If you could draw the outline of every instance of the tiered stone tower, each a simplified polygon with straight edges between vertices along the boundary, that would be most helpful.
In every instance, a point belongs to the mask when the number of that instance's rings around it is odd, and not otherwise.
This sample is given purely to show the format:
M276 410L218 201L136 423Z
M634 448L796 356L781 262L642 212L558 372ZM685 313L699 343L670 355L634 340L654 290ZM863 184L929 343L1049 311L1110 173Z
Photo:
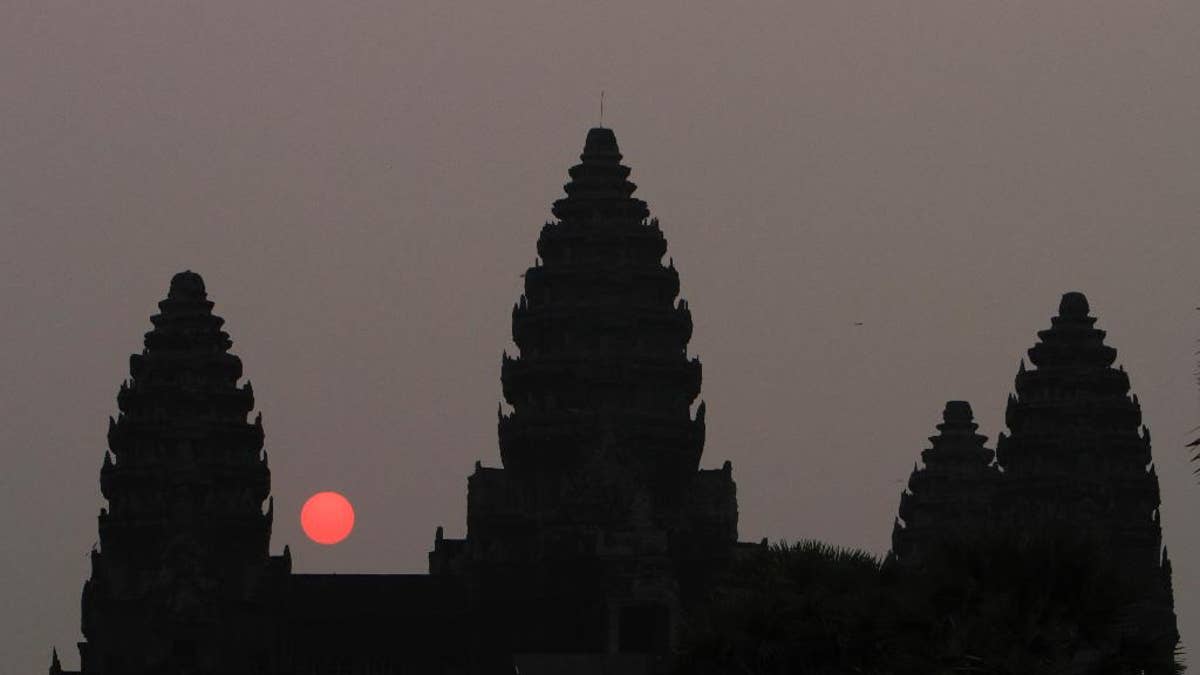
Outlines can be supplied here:
M1152 461L1149 430L1143 425L1137 395L1129 396L1130 382L1123 368L1113 368L1117 350L1104 344L1105 331L1097 329L1083 293L1065 293L1050 328L1038 332L1040 341L1027 352L1036 369L1026 369L1023 360L1016 378L1016 394L1009 397L1005 418L1011 435L1000 434L996 456L1005 473L1000 496L1011 523L1027 528L1055 520L1091 534L1114 554L1115 561L1145 588L1146 612L1139 620L1140 629L1173 648L1177 639L1170 587L1170 565L1161 543L1159 484Z
M431 556L431 572L466 571L492 589L522 589L519 602L494 597L496 603L529 610L507 621L534 638L514 647L520 651L622 652L666 652L688 594L730 555L736 542L737 504L729 463L719 470L698 470L704 438L704 403L690 413L701 384L701 364L685 350L693 327L686 301L678 300L679 277L672 263L662 264L667 241L635 190L611 129L589 130L580 163L571 168L565 196L552 206L557 220L543 226L537 246L541 259L525 272L525 291L513 309L513 337L521 355L502 357L502 392L513 411L499 416L499 443L503 469L478 466L469 480L467 540L439 539Z
M680 485L679 477L697 471L704 438L703 407L693 420L688 410L700 391L701 363L685 354L693 323L686 302L674 300L681 284L673 264L661 264L667 244L656 220L650 220L646 203L630 196L634 191L611 130L599 128L589 131L580 163L570 169L571 181L565 187L568 196L555 202L552 213L561 221L544 226L536 248L544 262L525 272L525 292L513 309L513 338L522 355L502 360L503 395L515 410L500 420L500 451L505 467L518 476L566 472L594 459L606 437L615 452L625 453L620 464L637 475L659 502Z
M246 423L255 400L249 382L238 388L242 362L228 351L232 344L207 298L202 278L187 271L173 277L167 299L159 303L160 313L150 318L154 328L146 334L144 352L130 356L130 379L119 388L117 421L111 420L101 474L101 490L109 505L99 515L99 550L92 552L92 574L84 586L81 654L82 670L88 673L239 673L265 667L269 644L254 602L272 566L267 553L273 514L261 510L269 492L269 472L263 446L262 418ZM274 566L286 574L287 559L276 559Z
M989 521L1000 473L992 463L994 452L985 446L986 436L976 433L977 427L970 404L964 401L948 401L945 406L942 423L937 425L938 435L930 437L931 447L921 452L924 468L914 468L908 483L908 490L901 495L898 520L894 525L892 551L898 561L904 564L920 564L923 552L944 537L978 536L986 533L991 525Z

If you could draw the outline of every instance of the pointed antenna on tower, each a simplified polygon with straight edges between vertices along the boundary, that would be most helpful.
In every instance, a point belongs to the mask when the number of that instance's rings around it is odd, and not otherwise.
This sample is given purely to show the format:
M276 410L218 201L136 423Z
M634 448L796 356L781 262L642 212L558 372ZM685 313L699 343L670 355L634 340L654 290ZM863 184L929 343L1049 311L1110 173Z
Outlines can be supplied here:
M604 90L602 90L600 94L600 108L599 127L603 128L604 101Z

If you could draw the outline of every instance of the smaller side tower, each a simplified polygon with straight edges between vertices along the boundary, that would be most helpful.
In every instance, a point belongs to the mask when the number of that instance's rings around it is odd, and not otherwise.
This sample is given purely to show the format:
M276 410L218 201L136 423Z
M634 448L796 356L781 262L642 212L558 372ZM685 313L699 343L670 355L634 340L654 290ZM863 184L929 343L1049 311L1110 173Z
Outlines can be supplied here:
M973 420L973 411L967 401L948 401L943 412L943 422L937 425L938 435L930 437L931 447L921 452L924 468L915 467L910 477L907 490L902 493L899 508L899 517L894 525L892 554L902 564L919 564L924 551L944 537L982 534L988 527L1000 472L992 462L994 452L985 446L986 436L976 433L978 426Z
M102 493L109 504L99 514L99 549L91 553L92 573L83 590L81 661L83 673L254 672L266 668L265 613L254 610L272 565L268 552L272 513L261 509L270 489L261 415L249 424L245 419L255 403L250 382L238 387L243 363L228 351L232 344L220 317L214 316L201 277L189 271L175 275L145 338L145 350L130 357L130 379L119 387L117 420L110 420L100 479ZM275 562L286 573L285 558Z

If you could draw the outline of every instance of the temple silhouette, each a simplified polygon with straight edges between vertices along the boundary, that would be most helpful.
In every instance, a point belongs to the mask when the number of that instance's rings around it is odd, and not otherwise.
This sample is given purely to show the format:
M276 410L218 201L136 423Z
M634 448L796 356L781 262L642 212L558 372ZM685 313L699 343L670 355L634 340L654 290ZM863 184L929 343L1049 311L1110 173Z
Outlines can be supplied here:
M1027 351L1033 370L1021 360L1004 416L1010 434L1000 433L995 452L985 447L986 437L977 433L970 404L964 401L948 401L930 448L921 453L925 466L915 468L901 497L891 555L901 563L919 564L923 552L947 538L962 540L1000 529L1027 531L1056 528L1085 538L1128 578L1137 580L1141 601L1129 619L1131 638L1156 635L1167 652L1178 642L1169 557L1162 543L1159 484L1152 458L1150 430L1142 424L1141 406L1123 367L1113 367L1117 350L1104 344L1105 331L1096 328L1086 296L1076 291L1064 294L1050 328L1038 332L1039 341Z
M764 549L766 542L738 542L736 487L728 460L718 469L700 468L706 428L699 360L686 354L693 323L658 222L637 197L611 129L594 127L537 243L539 258L524 274L524 291L512 309L512 334L520 355L502 355L501 386L511 411L498 411L499 467L477 465L467 481L466 536L451 539L437 526L426 574L335 575L293 573L290 550L269 554L273 511L262 415L248 421L255 397L230 340L198 273L176 274L117 397L119 415L110 422L99 482L108 506L99 512L99 541L82 594L81 672L91 674L225 673L248 674L367 673L668 673L686 617L732 563ZM997 524L1057 519L1095 529L1146 583L1143 620L1175 634L1169 563L1161 546L1158 485L1136 399L1081 294L1069 293L1030 355L1034 370L1021 365L997 450L986 448L966 402L951 400L900 501L891 557L899 565L917 566L933 542L956 532L981 532ZM55 653L49 673L65 674Z

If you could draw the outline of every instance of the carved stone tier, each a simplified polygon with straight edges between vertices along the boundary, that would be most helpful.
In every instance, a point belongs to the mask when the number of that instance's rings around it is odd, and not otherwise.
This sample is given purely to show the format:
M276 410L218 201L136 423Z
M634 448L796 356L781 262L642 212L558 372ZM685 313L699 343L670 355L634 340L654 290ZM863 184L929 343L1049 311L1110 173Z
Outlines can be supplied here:
M918 563L923 549L934 544L938 538L982 534L990 527L989 519L1000 473L992 464L993 451L985 447L986 437L977 433L970 404L964 401L951 401L946 404L938 435L930 437L931 447L921 453L925 468L915 468L908 482L908 490L901 495L898 520L893 529L893 553L903 563Z

